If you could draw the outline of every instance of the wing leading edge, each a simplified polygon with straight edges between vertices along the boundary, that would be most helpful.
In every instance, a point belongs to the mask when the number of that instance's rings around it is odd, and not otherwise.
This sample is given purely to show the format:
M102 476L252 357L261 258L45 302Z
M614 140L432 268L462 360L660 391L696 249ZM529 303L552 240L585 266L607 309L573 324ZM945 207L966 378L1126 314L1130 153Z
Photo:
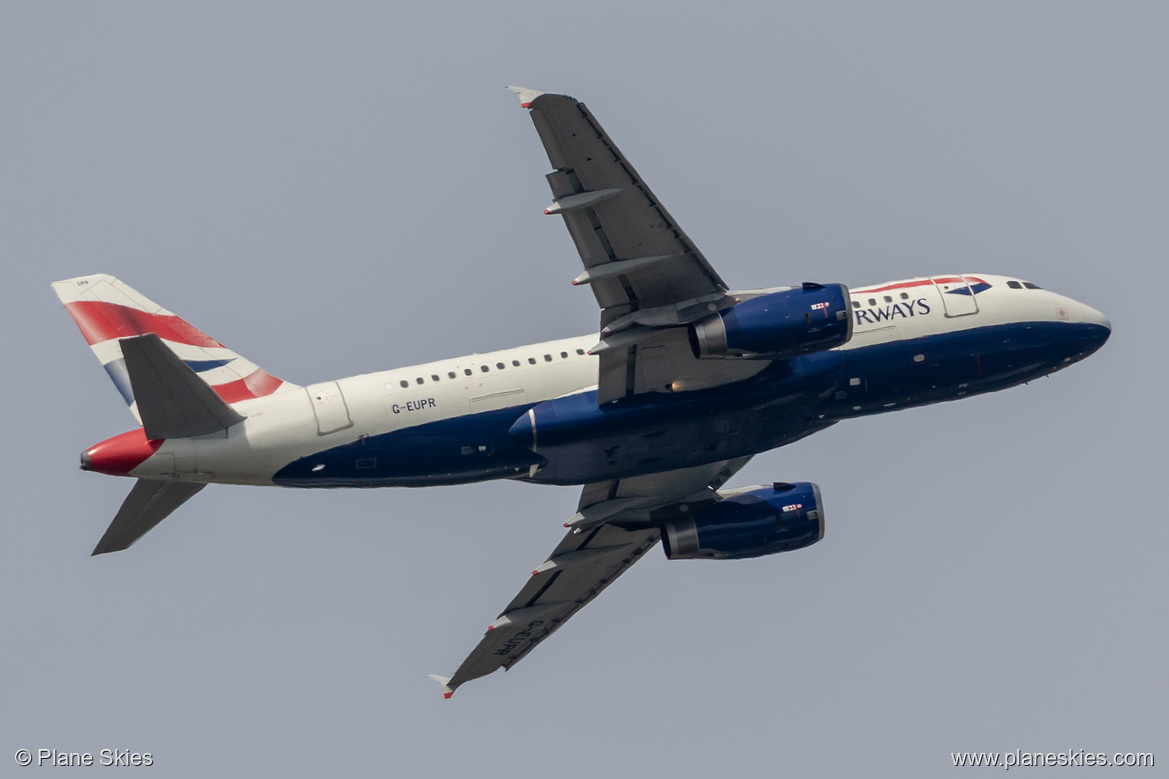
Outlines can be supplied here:
M503 668L509 669L599 594L657 543L661 534L655 518L676 511L683 505L716 499L714 492L750 459L740 459L645 476L586 485L583 489L577 514L566 525L570 529L545 562L533 571L527 583L490 626L479 643L451 677L430 676L441 684L448 699L460 685Z

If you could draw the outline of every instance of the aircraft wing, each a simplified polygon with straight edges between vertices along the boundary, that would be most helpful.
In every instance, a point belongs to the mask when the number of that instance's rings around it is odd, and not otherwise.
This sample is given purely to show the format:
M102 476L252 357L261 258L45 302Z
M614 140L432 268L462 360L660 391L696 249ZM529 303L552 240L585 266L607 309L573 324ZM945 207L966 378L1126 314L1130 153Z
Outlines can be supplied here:
M663 206L585 106L574 98L510 86L530 113L554 170L547 177L554 200L545 213L562 215L586 269L573 283L590 285L601 308L602 341L592 351L600 356L598 402L605 403L633 394L715 386L745 377L765 366L701 366L691 353L683 326L727 305L727 286Z
M571 528L542 566L537 567L519 593L488 628L483 638L452 677L430 676L442 684L447 698L462 684L502 668L508 669L579 611L658 542L661 533L655 521L677 509L681 503L693 504L715 499L714 493L750 459L744 458L644 476L585 485L576 515L565 525Z

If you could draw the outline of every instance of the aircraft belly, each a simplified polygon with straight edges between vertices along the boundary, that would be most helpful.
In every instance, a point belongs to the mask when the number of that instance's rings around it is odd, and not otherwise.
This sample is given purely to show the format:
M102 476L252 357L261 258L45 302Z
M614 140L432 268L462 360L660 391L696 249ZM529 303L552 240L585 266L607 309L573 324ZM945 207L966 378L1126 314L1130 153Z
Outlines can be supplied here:
M420 486L465 483L525 474L542 461L535 454L512 443L506 433L516 418L526 412L527 406L516 406L433 421L380 434L362 436L352 441L304 456L282 467L272 479L276 484L296 487Z
M805 436L821 426L809 420L807 403L759 408L746 408L711 416L699 415L600 439L589 439L542 448L539 453L546 458L546 463L532 475L520 477L523 481L567 485L588 483L668 471L746 456L787 444Z
M1037 378L1077 360L1096 347L1095 333L1078 325L1053 322L1029 322L975 328L854 349L845 352L847 379L820 412L826 419L841 419L945 401L1013 386Z

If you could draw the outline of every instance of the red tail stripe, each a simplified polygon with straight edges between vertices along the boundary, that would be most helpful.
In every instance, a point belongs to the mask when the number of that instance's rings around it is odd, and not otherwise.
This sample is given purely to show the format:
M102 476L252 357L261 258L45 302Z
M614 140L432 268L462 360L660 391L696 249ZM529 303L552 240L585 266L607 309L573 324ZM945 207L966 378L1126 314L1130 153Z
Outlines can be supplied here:
M266 396L275 392L284 381L260 369L240 380L212 386L218 395L226 402L230 404L249 399Z
M217 341L175 315L159 315L112 303L96 301L79 301L66 304L65 308L74 320L89 345L111 340L154 332L165 340L201 347L214 348L225 348Z

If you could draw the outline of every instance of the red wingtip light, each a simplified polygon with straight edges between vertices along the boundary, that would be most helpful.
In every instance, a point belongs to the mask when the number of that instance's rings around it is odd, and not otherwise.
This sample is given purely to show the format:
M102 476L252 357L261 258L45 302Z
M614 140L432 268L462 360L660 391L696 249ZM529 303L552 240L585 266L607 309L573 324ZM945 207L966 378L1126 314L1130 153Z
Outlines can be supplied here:
M530 107L531 103L530 101L528 102L521 102L521 107L526 109Z
M453 696L453 691L449 692L444 693L444 699L449 699Z
M495 628L496 627L492 624L487 627L487 632L490 632L494 630Z

